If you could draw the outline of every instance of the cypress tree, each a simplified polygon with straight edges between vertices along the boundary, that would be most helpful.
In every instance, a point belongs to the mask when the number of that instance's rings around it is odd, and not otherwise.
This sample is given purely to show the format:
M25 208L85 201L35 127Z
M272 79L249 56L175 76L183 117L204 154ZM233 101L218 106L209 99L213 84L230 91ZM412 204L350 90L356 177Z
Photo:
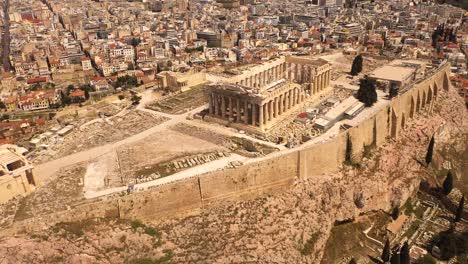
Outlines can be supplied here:
M462 218L464 210L464 195L463 195L459 203L459 205L457 209L455 218L455 222L459 222Z
M403 264L410 264L410 258L409 254L410 250L407 240L402 247L401 249L400 256L400 263Z
M432 162L434 146L435 142L434 136L432 136L431 141L430 141L428 149L425 160L427 165L427 166Z
M400 254L399 256L398 252L394 251L391 257L390 262L392 264L400 264Z
M388 237L385 244L385 245L383 249L382 255L381 258L384 263L389 261L390 259L390 243Z
M354 59L352 65L351 71L351 75L355 76L359 74L362 70L363 64L363 59L361 55L357 55Z
M451 170L449 170L445 179L443 183L443 191L444 195L447 195L452 191L453 187L453 176Z
M400 214L399 207L397 206L393 208L392 215L392 219L395 220L399 217Z
M389 90L389 97L392 98L398 95L398 90L399 90L397 86L396 85L392 85Z
M430 44L434 47L432 48L435 48L437 47L437 43L438 37L437 31L434 31L432 35L432 44Z
M352 164L352 142L349 134L347 134L346 148L345 153L345 162L348 164Z
M360 85L359 89L357 93L357 97L361 102L365 104L366 107L369 107L373 105L377 100L377 94L375 85L375 81L367 78L365 78L360 80Z

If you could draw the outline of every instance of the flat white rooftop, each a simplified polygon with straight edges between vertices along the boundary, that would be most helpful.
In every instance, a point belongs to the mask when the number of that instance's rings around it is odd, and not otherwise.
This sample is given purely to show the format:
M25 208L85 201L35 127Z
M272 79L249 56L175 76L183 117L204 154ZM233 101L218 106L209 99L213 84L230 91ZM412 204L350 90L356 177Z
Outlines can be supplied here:
M374 78L392 81L397 81L402 82L408 78L415 70L414 68L406 67L392 66L388 65L377 69L370 74L369 75L369 76Z

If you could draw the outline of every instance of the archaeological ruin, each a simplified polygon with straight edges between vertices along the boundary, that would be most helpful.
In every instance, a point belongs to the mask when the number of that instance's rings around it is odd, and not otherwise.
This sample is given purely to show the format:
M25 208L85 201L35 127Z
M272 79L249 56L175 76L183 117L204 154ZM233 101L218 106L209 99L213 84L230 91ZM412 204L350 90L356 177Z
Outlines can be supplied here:
M35 189L36 183L32 171L33 167L23 155L27 150L18 146L9 144L0 145L0 204L16 196L29 194L31 192Z
M215 83L209 86L209 119L221 123L230 123L231 126L251 132L261 134L268 131L306 101L316 97L318 93L328 88L330 84L331 66L328 62L322 59L315 59L287 56L253 67L246 71L228 78L217 79Z

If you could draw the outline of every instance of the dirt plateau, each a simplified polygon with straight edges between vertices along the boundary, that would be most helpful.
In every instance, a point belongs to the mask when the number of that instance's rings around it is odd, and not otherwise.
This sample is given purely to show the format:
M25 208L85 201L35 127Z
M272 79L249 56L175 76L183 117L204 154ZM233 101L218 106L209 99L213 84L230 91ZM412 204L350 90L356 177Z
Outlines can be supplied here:
M112 219L103 219L55 226L33 234L22 234L0 238L0 263L197 263L320 263L331 230L337 222L353 220L364 214L381 210L388 212L395 206L404 204L407 198L415 194L422 179L430 177L431 170L422 166L430 138L435 134L436 144L433 166L440 166L449 159L458 179L468 178L466 164L461 164L466 158L468 139L468 115L462 99L452 89L440 93L432 112L423 112L409 122L397 140L392 140L380 148L372 150L361 160L352 165L343 165L337 173L317 176L309 180L298 179L290 190L274 195L215 208L208 208L197 214L180 219L170 219L156 223L138 223Z

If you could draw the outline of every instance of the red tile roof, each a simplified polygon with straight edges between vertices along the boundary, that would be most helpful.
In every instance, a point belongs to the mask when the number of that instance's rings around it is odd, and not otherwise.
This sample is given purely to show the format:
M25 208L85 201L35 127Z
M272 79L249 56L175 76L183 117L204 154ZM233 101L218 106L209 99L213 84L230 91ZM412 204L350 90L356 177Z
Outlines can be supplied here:
M27 80L27 83L30 84L38 83L42 82L46 82L47 80L47 78L45 77L37 77L35 78L31 78Z
M98 82L99 81L103 81L107 80L103 77L98 76L90 78L90 81Z
M76 89L72 92L71 92L69 96L72 97L83 97L85 96L85 92L83 90L79 89Z

